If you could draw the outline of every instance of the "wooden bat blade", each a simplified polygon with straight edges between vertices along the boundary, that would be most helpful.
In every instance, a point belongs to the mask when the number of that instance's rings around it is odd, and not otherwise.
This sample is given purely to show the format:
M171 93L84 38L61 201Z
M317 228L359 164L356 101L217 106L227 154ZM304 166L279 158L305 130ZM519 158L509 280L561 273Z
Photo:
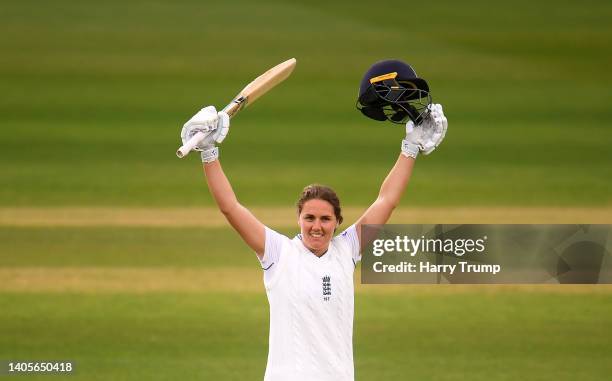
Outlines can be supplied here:
M254 102L258 98L283 81L292 73L296 65L296 59L292 58L279 64L262 74L246 86L240 93L243 97L247 98L247 105Z
M243 108L251 104L274 87L285 80L291 74L295 67L297 62L294 57L275 66L259 76L242 89L232 102L226 106L223 110L231 117Z

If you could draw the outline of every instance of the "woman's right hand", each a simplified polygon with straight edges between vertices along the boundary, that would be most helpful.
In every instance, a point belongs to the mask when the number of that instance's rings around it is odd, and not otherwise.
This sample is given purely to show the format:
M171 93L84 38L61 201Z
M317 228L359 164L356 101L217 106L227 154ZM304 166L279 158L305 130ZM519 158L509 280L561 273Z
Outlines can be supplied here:
M202 152L201 156L203 162L211 162L217 160L219 155L219 151L215 144L223 141L229 132L230 120L228 114L223 111L217 112L214 106L207 106L194 115L189 121L184 124L181 133L182 144L186 144L195 134L202 133L203 137L193 149Z
M229 115L222 111L217 112L214 106L207 106L194 115L191 119L184 124L181 133L181 137L183 144L190 140L193 136L199 132L203 132L205 136L193 150L202 151L212 148L217 143L221 143L225 138L229 132L230 120Z

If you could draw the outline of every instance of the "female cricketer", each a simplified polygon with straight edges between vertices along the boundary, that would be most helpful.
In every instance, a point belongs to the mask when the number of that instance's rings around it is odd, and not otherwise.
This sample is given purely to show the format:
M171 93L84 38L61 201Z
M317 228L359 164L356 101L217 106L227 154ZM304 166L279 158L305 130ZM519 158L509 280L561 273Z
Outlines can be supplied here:
M385 224L398 204L410 178L418 153L429 154L440 144L446 132L447 124L441 105L432 103L428 85L404 61L388 60L375 63L365 75L361 83L357 107L365 115L375 120L406 124L406 136L402 142L400 155L382 184L377 198L358 220L339 234L335 234L343 219L339 200L333 189L320 185L309 185L305 187L297 203L297 220L301 233L291 239L267 227L239 202L220 164L219 149L215 145L225 138L229 130L229 116L211 106L202 109L184 125L180 138L185 142L198 132L205 132L206 136L196 149L200 151L208 187L219 208L229 223L255 252L264 272L264 283L270 307L269 353L264 381L337 381L354 380L354 369L352 343L354 304L353 274L360 257L361 225L366 224Z

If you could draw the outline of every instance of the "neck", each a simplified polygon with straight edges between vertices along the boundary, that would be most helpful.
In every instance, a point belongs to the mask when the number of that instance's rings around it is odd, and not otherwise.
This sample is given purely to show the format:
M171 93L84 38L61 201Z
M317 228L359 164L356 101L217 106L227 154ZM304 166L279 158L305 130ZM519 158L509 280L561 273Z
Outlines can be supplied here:
M308 250L316 256L319 257L323 256L328 250L328 248L323 249L318 251L314 249L310 248L306 246Z

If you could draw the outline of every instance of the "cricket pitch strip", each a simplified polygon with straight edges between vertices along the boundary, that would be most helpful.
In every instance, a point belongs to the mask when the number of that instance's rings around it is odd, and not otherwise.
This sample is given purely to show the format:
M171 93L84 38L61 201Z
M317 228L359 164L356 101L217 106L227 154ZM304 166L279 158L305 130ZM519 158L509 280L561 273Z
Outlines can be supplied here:
M64 227L109 226L144 227L227 227L227 223L221 213L215 207L185 208L76 207L60 207L22 208L6 207L0 209L0 227ZM522 223L537 224L612 224L612 207L597 208L593 207L437 207L430 208L420 207L418 208L397 208L390 220L390 224L517 224ZM269 226L292 226L297 224L296 211L292 208L268 207L249 208L263 222ZM359 207L344 207L343 212L346 221L355 221L366 209Z

